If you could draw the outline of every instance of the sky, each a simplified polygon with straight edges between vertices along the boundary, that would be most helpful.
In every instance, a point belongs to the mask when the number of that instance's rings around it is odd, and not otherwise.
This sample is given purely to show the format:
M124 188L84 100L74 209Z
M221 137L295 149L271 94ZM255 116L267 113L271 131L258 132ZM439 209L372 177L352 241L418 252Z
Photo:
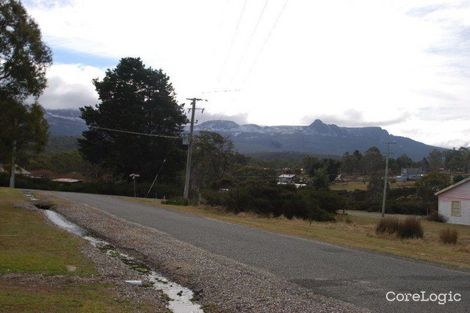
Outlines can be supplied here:
M470 146L470 1L452 0L336 0L320 1L298 0L86 0L29 0L23 2L29 13L39 24L45 41L53 50L54 62L48 72L48 87L39 100L46 108L75 108L99 102L91 80L103 77L106 69L115 67L122 57L141 57L146 65L161 69L170 76L180 103L188 103L187 97L201 97L209 101L200 103L206 110L199 120L230 119L240 123L254 123L262 125L308 125L318 118L325 122L349 127L380 126L392 133L442 147Z

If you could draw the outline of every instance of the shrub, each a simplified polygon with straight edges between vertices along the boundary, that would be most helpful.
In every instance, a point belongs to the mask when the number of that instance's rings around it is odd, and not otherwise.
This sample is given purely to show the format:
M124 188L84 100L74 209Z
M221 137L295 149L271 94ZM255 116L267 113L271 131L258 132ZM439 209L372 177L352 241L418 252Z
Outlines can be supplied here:
M394 217L386 217L381 219L378 223L376 227L376 233L384 233L393 234L398 233L399 227L399 223L400 225L398 218Z
M449 228L447 228L443 230L439 234L441 242L445 244L456 244L458 240L458 234L457 230L453 230Z
M399 223L398 234L397 232L398 237L402 239L415 238L422 238L423 236L423 230L420 221L416 218L412 217L408 217L403 221Z
M387 212L397 214L405 214L422 215L426 215L426 209L423 205L422 201L420 199L404 198L398 198L398 199L387 201Z
M439 214L437 210L433 210L429 216L428 215L427 220L436 222L443 223L447 222L447 218L444 216Z
M330 213L324 210L317 208L312 208L314 209L310 209L307 214L307 219L311 224L313 220L314 221L321 221L319 222L333 221L335 220L333 215Z
M248 182L241 185L234 186L228 191L214 191L208 190L204 191L204 198L206 203L213 206L223 206L227 209L235 213L247 211L266 216L270 216L277 217L282 215L289 219L296 217L309 220L326 221L334 220L334 216L337 209L341 209L344 202L342 196L330 191L322 191L306 188L298 191L294 186L282 186L257 182Z
M397 217L386 217L379 221L376 227L376 233L378 234L382 233L395 234L401 239L412 238L423 238L423 230L421 224L419 220L413 217L407 217L404 221L400 221Z

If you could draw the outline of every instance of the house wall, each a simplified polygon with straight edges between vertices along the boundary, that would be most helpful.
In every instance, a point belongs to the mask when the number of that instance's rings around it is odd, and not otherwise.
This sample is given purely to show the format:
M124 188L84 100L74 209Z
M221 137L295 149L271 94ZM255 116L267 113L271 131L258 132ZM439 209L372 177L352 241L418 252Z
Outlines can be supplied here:
M470 182L468 182L439 195L438 200L439 210L439 214L443 215L448 219L448 223L470 225ZM451 216L451 205L452 201L461 201L461 217Z

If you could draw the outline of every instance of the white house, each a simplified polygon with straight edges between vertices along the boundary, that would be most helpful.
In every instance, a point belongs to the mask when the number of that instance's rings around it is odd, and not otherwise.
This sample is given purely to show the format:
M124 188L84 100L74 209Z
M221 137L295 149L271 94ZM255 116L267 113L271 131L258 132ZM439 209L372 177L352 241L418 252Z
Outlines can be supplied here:
M446 218L448 223L470 225L470 177L469 177L436 193L436 196L438 196L438 213Z
M280 185L287 185L294 184L294 180L296 176L295 174L283 174L278 176L278 180L277 184Z

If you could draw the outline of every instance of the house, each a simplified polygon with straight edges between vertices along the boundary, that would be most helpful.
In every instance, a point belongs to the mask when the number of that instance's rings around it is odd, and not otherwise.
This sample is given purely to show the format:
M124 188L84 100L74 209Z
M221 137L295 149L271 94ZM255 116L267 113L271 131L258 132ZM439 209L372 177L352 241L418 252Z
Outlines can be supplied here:
M438 196L438 213L446 218L448 223L470 225L470 178L467 178L440 191L435 194Z
M295 183L294 180L296 176L295 174L283 174L278 176L278 180L277 184L280 185L290 185Z
M401 171L401 175L396 177L397 180L402 182L411 181L415 181L420 180L423 176L423 170L420 168L402 168Z

